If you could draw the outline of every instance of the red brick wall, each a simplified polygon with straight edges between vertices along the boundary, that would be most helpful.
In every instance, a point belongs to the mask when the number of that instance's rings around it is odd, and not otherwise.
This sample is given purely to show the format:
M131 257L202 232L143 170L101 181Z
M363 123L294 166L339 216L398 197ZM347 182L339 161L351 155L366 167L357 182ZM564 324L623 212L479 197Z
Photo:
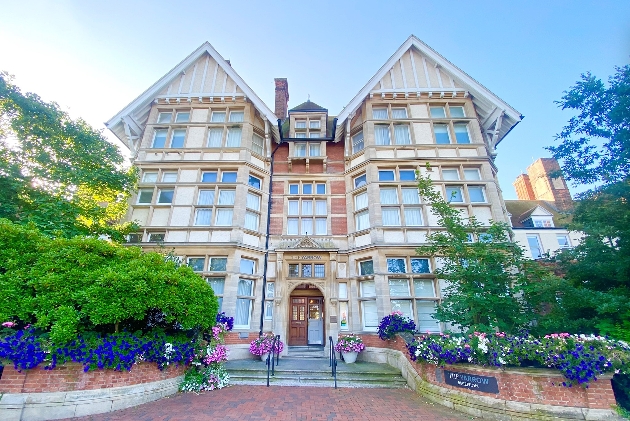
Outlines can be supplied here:
M331 217L332 233L334 235L343 235L347 234L347 217Z
M186 367L180 366L171 366L163 371L159 370L155 364L151 363L135 365L131 371L100 370L83 372L83 365L76 363L68 363L51 370L46 370L39 368L17 372L12 365L5 366L0 383L0 393L28 393L57 392L79 390L88 390L126 386L147 383L174 378L184 373Z
M270 220L270 234L275 235L280 235L282 234L283 224L283 217L271 217Z
M238 332L232 332L226 334L224 338L226 345L243 344L249 344L255 339L259 336L257 332L248 332L248 338L240 338Z
M331 213L334 214L346 214L346 199L344 198L332 198L331 201Z
M331 190L331 194L345 194L346 192L345 182L343 181L332 181L330 182Z
M561 386L565 378L561 374L555 375L549 374L549 370L527 369L502 370L468 365L445 365L445 369L476 375L482 375L496 378L499 386L499 394L479 392L455 387L438 381L436 377L436 365L412 362L403 339L398 337L394 340L384 341L380 340L377 335L361 335L366 347L387 348L400 351L405 355L420 377L432 384L449 389L480 396L487 396L499 399L521 402L560 406L589 408L596 409L610 409L616 402L612 388L611 380L606 378L590 383L588 389L579 386L569 387Z

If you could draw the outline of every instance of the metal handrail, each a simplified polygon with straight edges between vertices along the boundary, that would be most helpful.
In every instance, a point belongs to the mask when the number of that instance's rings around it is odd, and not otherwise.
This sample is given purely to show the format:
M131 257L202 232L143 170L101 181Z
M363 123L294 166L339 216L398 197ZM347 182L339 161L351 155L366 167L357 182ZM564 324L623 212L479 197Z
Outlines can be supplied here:
M271 352L267 356L266 362L267 368L267 387L271 386L270 385L270 375L275 377L275 366L279 364L279 355L280 355L278 343L280 342L280 335L276 335L272 341ZM277 357L273 356L277 353Z
M334 347L334 344L332 336L329 336L330 355L329 364L330 368L331 366L331 376L334 377L334 386L336 390L337 388L337 359Z

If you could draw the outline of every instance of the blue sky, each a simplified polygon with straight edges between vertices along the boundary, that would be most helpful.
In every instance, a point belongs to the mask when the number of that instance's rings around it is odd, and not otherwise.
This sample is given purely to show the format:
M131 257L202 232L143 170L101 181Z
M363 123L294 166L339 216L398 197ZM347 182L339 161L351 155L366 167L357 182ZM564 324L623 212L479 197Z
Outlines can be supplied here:
M309 97L337 115L411 33L418 37L522 113L526 118L500 143L496 162L505 199L516 198L511 182L536 158L550 156L543 148L554 143L554 136L572 115L553 104L586 70L606 80L616 66L630 63L630 1L410 1L384 2L364 1L310 2L280 1L92 1L0 1L0 69L15 75L15 83L25 91L33 91L47 100L55 100L74 117L81 116L97 128L187 56L206 40L222 54L257 94L273 109L275 77L288 77L291 108Z

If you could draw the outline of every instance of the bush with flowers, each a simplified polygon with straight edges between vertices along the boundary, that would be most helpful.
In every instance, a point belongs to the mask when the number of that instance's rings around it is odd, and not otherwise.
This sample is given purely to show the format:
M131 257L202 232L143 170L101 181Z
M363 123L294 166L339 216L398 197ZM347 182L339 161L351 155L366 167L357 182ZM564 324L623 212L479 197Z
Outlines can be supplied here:
M383 340L386 340L394 338L396 334L407 332L412 334L416 331L416 326L414 321L408 317L405 317L401 311L394 311L389 315L384 317L379 324L378 330L379 338Z
M360 337L353 334L350 334L339 337L338 341L334 348L338 352L346 353L351 352L360 352L365 349L365 345Z
M283 351L284 345L282 341L278 340L274 343L275 334L271 332L264 334L250 343L249 351L254 355L260 356L272 352L272 346L274 353L280 353Z
M565 377L564 386L581 385L588 387L588 383L604 373L630 374L630 346L625 342L595 335L576 335L565 333L545 335L542 339L528 334L518 336L501 333L490 334L475 332L466 336L452 335L423 335L416 338L408 347L412 360L424 361L438 365L464 363L495 367L536 365L559 370Z

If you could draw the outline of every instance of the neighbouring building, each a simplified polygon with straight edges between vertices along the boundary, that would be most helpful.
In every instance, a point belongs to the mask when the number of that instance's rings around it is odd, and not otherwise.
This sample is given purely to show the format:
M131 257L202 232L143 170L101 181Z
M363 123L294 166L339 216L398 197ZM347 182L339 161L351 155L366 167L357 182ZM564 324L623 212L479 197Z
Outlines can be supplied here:
M527 168L527 174L520 174L513 184L517 193L518 200L506 200L505 205L509 214L515 240L529 253L528 257L538 259L546 255L552 255L561 249L576 246L583 236L581 233L567 230L567 224L571 221L569 212L573 206L573 202L564 178L560 174L560 168L557 161L552 158L540 158Z
M337 116L310 100L290 109L288 80L275 78L275 111L270 110L211 45L205 43L110 120L106 125L128 146L140 174L138 194L131 201L127 219L139 221L141 230L128 239L148 250L162 245L173 250L211 284L221 303L221 310L235 317L235 328L244 342L260 331L275 331L290 345L327 344L326 338L346 331L375 332L381 318L396 309L413 318L421 331L439 331L444 327L430 317L441 297L441 285L434 275L436 261L416 254L415 249L437 225L437 219L418 195L414 172L430 176L439 190L465 215L473 215L483 222L508 220L497 179L494 161L496 146L521 119L521 114L413 35L387 61ZM245 356L247 345L233 348L233 358Z

